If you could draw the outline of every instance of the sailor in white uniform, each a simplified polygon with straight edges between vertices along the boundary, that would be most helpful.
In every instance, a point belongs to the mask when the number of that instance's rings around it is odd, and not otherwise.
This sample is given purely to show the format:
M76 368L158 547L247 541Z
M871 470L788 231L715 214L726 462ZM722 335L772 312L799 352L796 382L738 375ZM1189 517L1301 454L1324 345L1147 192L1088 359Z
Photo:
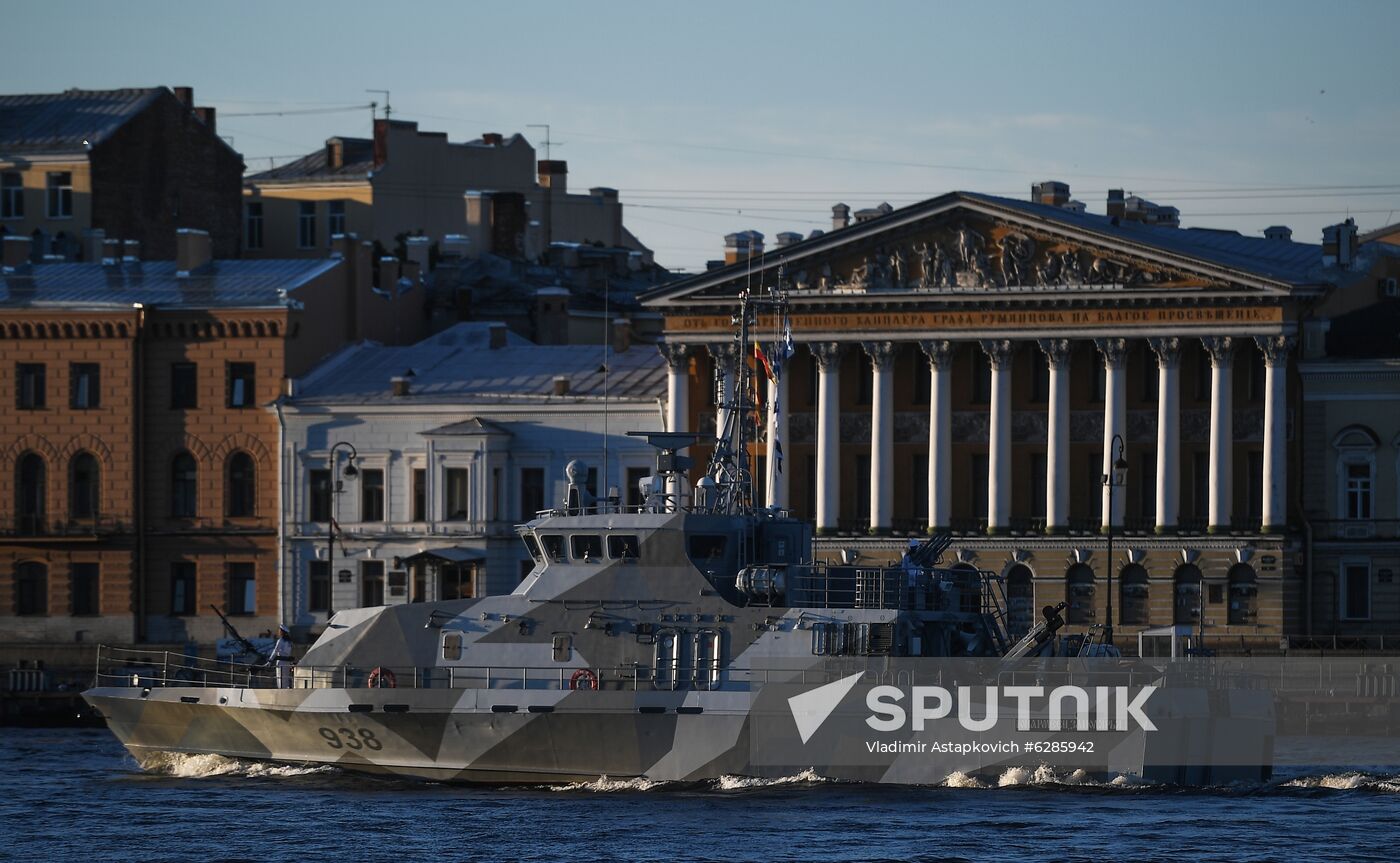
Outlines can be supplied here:
M917 609L923 607L923 598L919 589L919 577L921 573L921 568L913 559L913 555L920 546L919 539L909 538L906 552L902 557L901 565L906 577L910 606Z
M292 667L293 663L289 629L284 625L279 625L277 638L269 654L269 660L274 666L276 674L276 684L278 688L291 688L292 680Z

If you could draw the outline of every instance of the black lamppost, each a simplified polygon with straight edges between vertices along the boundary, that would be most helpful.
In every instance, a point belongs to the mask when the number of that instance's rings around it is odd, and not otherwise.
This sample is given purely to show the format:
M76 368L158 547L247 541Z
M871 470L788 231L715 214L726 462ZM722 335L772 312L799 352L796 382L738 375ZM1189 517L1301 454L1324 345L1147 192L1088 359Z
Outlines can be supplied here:
M1102 482L1108 488L1106 521L1107 547L1106 553L1107 618L1104 640L1105 644L1113 644L1114 621L1113 564L1114 488L1124 486L1128 465L1124 457L1125 444L1121 435L1115 433L1110 444L1110 453L1116 453L1109 473L1102 475Z
M336 476L336 453L341 448L348 448L347 464L343 472L343 476L350 479L357 477L358 471L353 464L358 455L355 447L347 442L339 442L331 446L328 456L329 473L333 481L333 486L328 490L331 495L327 542L327 567L328 579L327 612L327 624L334 615L334 603L333 599L336 579L333 563L334 559L334 544L337 532L335 517L336 503L343 489L342 481Z

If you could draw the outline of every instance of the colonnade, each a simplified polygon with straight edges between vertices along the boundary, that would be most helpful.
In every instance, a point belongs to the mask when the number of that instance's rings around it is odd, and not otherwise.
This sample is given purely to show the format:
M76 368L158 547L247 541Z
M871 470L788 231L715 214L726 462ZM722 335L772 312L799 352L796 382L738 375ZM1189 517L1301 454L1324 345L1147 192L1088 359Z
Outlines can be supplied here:
M894 437L893 364L898 342L881 340L854 342L825 341L807 344L817 364L816 523L819 532L833 532L838 525L840 492L840 363L845 350L861 350L869 357L871 370L870 529L877 533L889 530L893 519ZM1180 358L1189 337L1172 335L1146 339L1158 363L1155 517L1159 533L1177 529L1180 511ZM1231 526L1233 428L1232 369L1236 352L1250 337L1224 335L1200 338L1211 363L1208 523L1214 532ZM1073 341L1068 338L1041 338L1035 342L1045 355L1049 372L1045 508L1047 532L1062 532L1069 526L1070 436L1070 363ZM1265 361L1265 388L1262 521L1266 533L1281 529L1286 522L1286 365L1293 338L1282 335L1252 337ZM935 530L948 528L952 516L951 377L954 340L919 340L930 374L928 461L928 527ZM978 342L991 367L987 523L990 534L1009 531L1011 512L1011 372L1017 341L987 338ZM1105 371L1103 473L1112 473L1114 435L1126 435L1126 372L1129 338L1113 337L1092 340ZM669 343L661 349L669 364L667 426L671 430L687 427L688 347ZM1123 524L1126 494L1114 495L1112 514L1104 487L1103 526ZM788 505L788 470L770 478L769 503ZM718 363L732 363L733 344L708 346ZM771 391L787 410L786 378Z

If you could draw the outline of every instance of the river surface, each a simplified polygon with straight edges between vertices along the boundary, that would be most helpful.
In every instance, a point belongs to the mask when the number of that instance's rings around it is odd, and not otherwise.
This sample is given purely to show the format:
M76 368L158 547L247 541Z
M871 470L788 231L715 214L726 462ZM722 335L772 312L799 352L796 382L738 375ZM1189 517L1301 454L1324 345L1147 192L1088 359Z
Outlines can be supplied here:
M956 775L943 787L903 788L832 783L805 776L763 782L731 778L696 786L614 782L520 788L455 786L367 777L335 769L277 766L206 756L173 756L143 769L105 730L0 729L0 861L293 861L308 860L657 861L690 860L1092 861L1121 860L1237 861L1396 860L1400 843L1400 774L1291 769L1265 785L1194 789L1134 784L1082 784L1041 771L1008 771L997 785L980 786Z

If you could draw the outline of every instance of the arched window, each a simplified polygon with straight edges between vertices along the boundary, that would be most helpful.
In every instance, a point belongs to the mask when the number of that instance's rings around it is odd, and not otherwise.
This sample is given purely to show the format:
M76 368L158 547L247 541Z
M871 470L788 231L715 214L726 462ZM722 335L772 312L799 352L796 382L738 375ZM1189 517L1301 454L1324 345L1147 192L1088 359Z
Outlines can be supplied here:
M1202 588L1202 573L1194 564L1184 564L1175 571L1173 582L1174 609L1173 620L1175 624L1195 625L1201 620Z
M47 568L42 562L21 562L15 568L15 604L14 611L16 615L32 615L39 616L47 614L48 577Z
M1120 622L1124 625L1145 626L1149 624L1149 579L1147 571L1140 564L1132 563L1124 567L1120 574Z
M173 458L171 474L171 516L179 518L195 517L197 513L197 489L198 469L196 461L189 452L181 452Z
M46 507L46 466L43 460L37 453L27 452L20 457L16 467L16 529L19 534L32 536L42 533Z
M1227 622L1231 625L1254 625L1257 621L1257 580L1254 568L1246 563L1238 563L1230 569L1227 577L1229 596Z
M1337 506L1338 518L1357 520L1368 520L1374 517L1376 450L1379 442L1374 432L1364 426L1352 425L1341 430L1332 440L1336 455Z
M1023 636L1031 627L1035 620L1033 575L1030 569L1023 564L1016 564L1007 571L1006 578L1007 626L1008 634L1015 638Z
M96 518L99 512L100 490L100 468L96 457L88 452L80 452L72 458L70 465L70 496L69 516L73 519L85 519Z
M230 457L227 468L227 516L232 517L249 517L255 515L255 469L252 457L245 452L237 452Z
M1081 562L1073 565L1066 571L1066 598L1067 606L1065 619L1068 624L1087 625L1093 624L1096 618L1095 603L1095 573L1091 567Z

